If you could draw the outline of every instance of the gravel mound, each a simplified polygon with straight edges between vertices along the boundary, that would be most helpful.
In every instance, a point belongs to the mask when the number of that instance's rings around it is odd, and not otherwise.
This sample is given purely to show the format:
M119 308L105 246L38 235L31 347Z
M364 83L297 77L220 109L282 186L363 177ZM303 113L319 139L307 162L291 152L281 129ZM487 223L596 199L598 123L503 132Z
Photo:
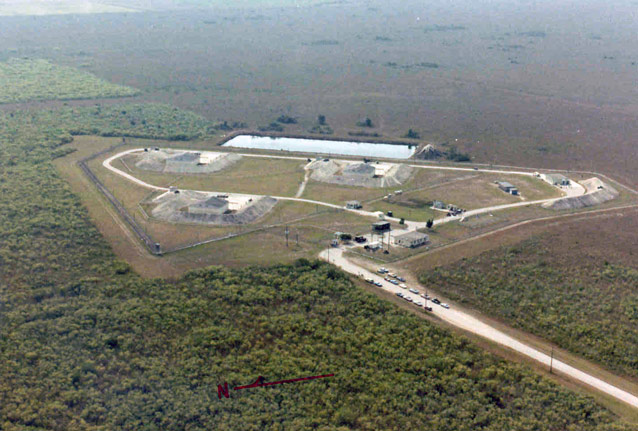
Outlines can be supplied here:
M224 214L217 214L195 213L189 212L189 207L204 203L214 196L214 194L191 191L182 191L177 194L168 192L153 202L158 205L151 211L152 216L158 219L175 223L197 223L223 226L248 224L256 221L270 211L278 201L271 197L258 197L238 211L229 212Z
M544 204L543 207L554 210L559 210L578 209L598 205L611 200L618 196L617 190L597 178L592 178L581 182L588 192L585 195L568 197Z
M307 168L312 171L310 178L316 181L347 186L354 186L370 188L378 188L399 186L408 180L412 173L412 168L403 164L391 164L383 176L375 176L376 165L369 163L355 163L319 160L311 163Z
M188 173L197 174L218 172L232 165L241 159L241 155L230 153L196 152L188 151L160 150L156 151L152 149L141 154L135 166L141 169L166 173ZM201 163L201 157L210 159L209 163Z

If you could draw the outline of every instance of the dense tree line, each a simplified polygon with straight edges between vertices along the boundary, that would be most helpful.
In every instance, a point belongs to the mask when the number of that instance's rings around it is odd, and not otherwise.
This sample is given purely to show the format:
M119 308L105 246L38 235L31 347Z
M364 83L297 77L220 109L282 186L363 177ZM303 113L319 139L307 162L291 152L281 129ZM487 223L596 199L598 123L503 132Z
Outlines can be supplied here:
M0 429L96 430L101 429L145 430L382 429L477 430L628 430L614 416L587 398L562 388L519 365L508 363L485 353L461 337L455 336L357 288L343 273L326 264L302 260L293 265L235 270L216 267L194 271L177 280L142 280L116 259L89 219L85 209L56 172L50 161L77 125L68 118L58 121L35 121L45 115L54 120L56 112L36 113L21 112L0 116L0 401ZM269 381L335 372L331 379L233 392L230 399L217 399L217 385L227 381L231 386L251 383L259 374ZM180 123L167 123L164 130L180 131Z

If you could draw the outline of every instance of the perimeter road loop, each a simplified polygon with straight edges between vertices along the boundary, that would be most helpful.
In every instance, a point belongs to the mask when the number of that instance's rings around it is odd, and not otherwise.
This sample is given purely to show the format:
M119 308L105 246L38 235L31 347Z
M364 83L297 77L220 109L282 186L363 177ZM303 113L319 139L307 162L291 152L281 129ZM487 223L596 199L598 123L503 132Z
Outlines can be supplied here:
M453 325L512 349L545 365L553 364L553 369L560 372L632 406L638 409L638 397L632 394L573 367L559 360L555 359L513 338L466 313L460 311L435 307L433 313ZM343 249L332 249L332 256L328 257L329 249L321 252L320 257L354 275L372 279L380 282L384 290L394 293L398 292L400 288L388 284L380 277L364 268L354 264L343 257ZM168 191L168 189L149 184L112 166L112 161L127 154L143 151L142 147L122 152L110 157L103 162L104 167L121 176L141 186L160 191ZM271 196L275 199L310 203L325 206L357 213L363 216L371 216L376 217L379 213L370 212L361 210L352 210L338 205L300 198ZM551 202L562 198L552 198L542 200L489 207L465 212L467 216L509 208ZM480 169L481 172L491 172L507 174L534 175L528 172L516 171L503 171ZM413 165L418 168L458 170L467 171L475 171L470 168L434 167ZM435 224L440 224L461 218L458 216L435 220ZM416 229L426 224L406 221L410 226L410 230ZM261 157L284 158L305 160L304 158L268 156ZM394 218L385 218L389 220L398 221ZM208 190L204 193L213 193Z

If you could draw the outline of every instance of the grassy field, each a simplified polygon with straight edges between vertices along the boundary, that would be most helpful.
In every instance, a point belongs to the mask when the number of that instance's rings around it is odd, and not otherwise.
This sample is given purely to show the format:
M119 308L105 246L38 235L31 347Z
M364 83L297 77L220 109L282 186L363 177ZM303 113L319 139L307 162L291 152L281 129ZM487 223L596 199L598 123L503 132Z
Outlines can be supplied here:
M77 192L87 207L93 220L121 258L130 263L140 274L150 277L164 276L175 277L190 269L215 264L242 266L253 264L289 263L300 257L313 258L322 249L328 246L336 231L350 232L354 234L368 233L371 220L350 213L305 203L281 201L273 210L251 225L232 227L214 227L190 224L174 224L147 218L143 209L148 207L138 203L151 196L152 192L107 171L101 165L101 161L110 155L105 155L90 162L90 167L123 204L147 233L160 242L164 251L205 240L222 237L231 234L241 234L239 236L168 254L161 258L150 256L111 207L93 187L76 166L76 161L119 142L119 138L108 138L77 136L72 144L66 146L78 150L55 161L56 166ZM131 139L127 145L115 151L154 144L147 140ZM285 243L285 224L289 229L289 247ZM118 168L126 170L120 159L113 163ZM161 146L170 146L176 143L161 141Z
M93 99L133 96L139 94L139 90L132 88L113 84L101 79L90 73L69 67L56 65L42 59L23 59L14 58L0 64L0 103L10 103L45 100Z
M205 190L252 194L294 197L304 177L304 161L267 158L244 157L236 163L220 172L209 174L183 174L157 173L135 167L136 156L128 156L123 158L130 169L124 169L140 179L151 184L166 187L173 185L181 188L193 190Z
M464 14L449 4L421 14L419 23L414 18L423 6L417 2L388 1L362 7L358 1L326 7L302 7L307 3L297 2L289 8L233 9L227 1L225 10L204 10L151 14L79 15L77 23L57 17L43 17L35 27L29 20L2 19L3 37L0 58L44 56L53 62L87 70L103 79L142 90L139 101L162 101L195 111L211 120L245 121L252 129L267 125L283 114L297 118L297 124L284 124L285 133L306 133L323 113L335 136L348 137L362 118L369 117L376 127L369 131L390 138L399 138L411 128L445 149L455 145L477 162L537 167L604 171L634 184L638 181L632 161L633 149L638 134L637 107L631 91L635 81L633 26L625 17L632 16L633 6L627 2L608 12L614 16L601 25L596 7L577 10L550 3L541 8L504 2L504 20L490 21L489 8L469 1ZM580 67L560 67L566 57ZM556 17L569 17L569 31L565 34L565 22ZM436 63L439 67L421 67L421 63ZM156 17L162 25L146 25ZM305 27L303 38L295 29ZM91 37L86 37L86 27L92 28ZM536 21L543 31L531 28ZM450 30L452 23L462 28Z
M400 196L394 196L393 200L399 203L412 201L430 201L437 200L468 210L491 206L537 200L562 196L560 190L538 179L520 175L503 175L483 173L479 171L474 175L468 175L463 179L417 191L409 191ZM519 189L520 197L505 193L496 186L495 181L508 181Z
M518 244L480 255L462 262L423 273L421 281L436 286L452 299L469 304L491 315L497 316L510 325L541 336L564 348L631 377L638 377L636 359L638 355L638 297L635 288L638 284L638 275L635 270L638 261L632 247L638 241L634 227L638 217L634 212L620 216L610 214L606 217L557 226Z

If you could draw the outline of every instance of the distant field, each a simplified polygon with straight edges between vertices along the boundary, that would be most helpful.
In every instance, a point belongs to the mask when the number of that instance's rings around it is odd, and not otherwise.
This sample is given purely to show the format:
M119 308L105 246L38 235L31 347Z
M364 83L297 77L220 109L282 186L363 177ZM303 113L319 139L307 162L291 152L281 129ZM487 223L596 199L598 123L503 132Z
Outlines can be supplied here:
M41 59L22 59L14 58L0 64L0 103L12 103L30 101L106 98L132 96L140 93L138 89L112 84L89 73L65 66L56 65Z

